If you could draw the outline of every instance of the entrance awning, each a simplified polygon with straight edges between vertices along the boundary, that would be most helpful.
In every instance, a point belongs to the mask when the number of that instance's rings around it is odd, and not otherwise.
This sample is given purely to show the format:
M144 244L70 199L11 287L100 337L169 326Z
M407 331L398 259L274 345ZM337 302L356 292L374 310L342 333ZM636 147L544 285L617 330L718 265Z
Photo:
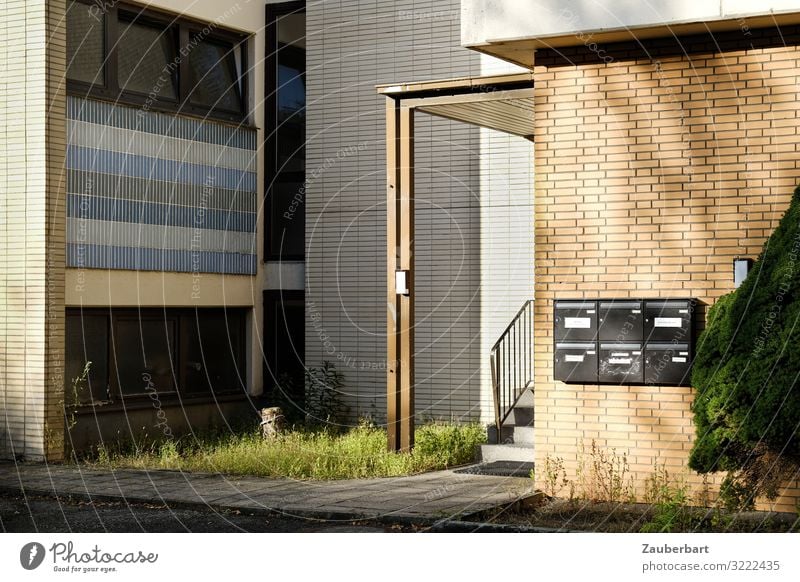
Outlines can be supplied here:
M414 143L414 112L418 111L500 131L532 140L534 131L534 105L533 72L517 74L378 86L377 91L386 97L387 206L387 417L388 445L390 450L410 450L414 443Z
M378 92L389 97L402 100L403 106L434 115L532 139L534 122L533 72L517 74L456 79L378 86Z

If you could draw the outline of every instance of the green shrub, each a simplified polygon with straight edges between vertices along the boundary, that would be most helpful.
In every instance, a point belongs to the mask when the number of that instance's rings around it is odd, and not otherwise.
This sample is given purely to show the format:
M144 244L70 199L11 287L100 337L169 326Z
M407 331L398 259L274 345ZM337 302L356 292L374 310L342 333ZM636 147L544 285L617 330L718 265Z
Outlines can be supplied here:
M692 377L697 394L692 406L696 428L696 438L690 457L689 466L702 473L729 471L726 485L727 505L750 506L756 496L776 497L783 480L800 465L800 437L797 429L800 418L800 387L797 382L800 371L800 328L800 187L795 191L790 205L773 234L769 238L748 277L737 290L720 298L709 311L708 325L698 339Z

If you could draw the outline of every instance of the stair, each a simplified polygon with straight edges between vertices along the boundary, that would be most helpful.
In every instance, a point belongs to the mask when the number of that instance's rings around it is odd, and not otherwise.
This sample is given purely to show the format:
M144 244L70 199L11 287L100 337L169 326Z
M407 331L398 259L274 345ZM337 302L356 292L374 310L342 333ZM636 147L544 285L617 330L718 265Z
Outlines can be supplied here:
M496 426L492 425L488 427L488 442L496 444L485 444L479 446L476 461L480 463L491 463L501 461L512 461L522 463L532 463L534 459L534 399L532 390L527 389L520 397L517 403L502 426L501 438L498 442Z

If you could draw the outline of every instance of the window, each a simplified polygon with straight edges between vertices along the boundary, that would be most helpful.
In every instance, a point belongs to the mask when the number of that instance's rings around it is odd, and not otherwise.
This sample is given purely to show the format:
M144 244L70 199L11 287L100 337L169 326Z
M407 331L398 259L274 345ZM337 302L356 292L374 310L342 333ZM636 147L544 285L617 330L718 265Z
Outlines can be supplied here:
M305 168L306 88L305 81L306 59L305 2L290 2L283 4L267 4L266 88L265 99L266 117L265 146L266 178L266 206L269 210L265 242L265 259L270 260L300 260L304 259L305 227L304 211L305 203Z
M105 48L104 44L105 32L104 20L96 18L90 5L74 2L67 7L67 74L70 79L101 86L105 84L104 68Z
M220 394L243 394L246 388L245 353L246 310L242 309L203 308L199 309L98 309L68 310L66 318L66 362L65 379L66 401L87 404L147 398L157 394L159 398L181 395L182 399ZM86 362L91 362L88 377L73 384L73 379L80 377Z
M171 71L170 65L174 59L175 35L170 28L133 21L129 21L121 15L118 25L119 36L116 49L117 59L117 82L122 91L130 91L148 95L157 89L159 98L175 99L177 95L176 75Z
M241 356L245 353L244 342L244 320L235 313L219 311L209 312L198 311L196 317L187 319L188 331L188 356L185 363L187 391L198 393L216 392L220 386L245 387L244 372L241 363Z
M116 3L107 3L102 11L92 0L71 0L67 14L68 91L72 94L95 97L139 106L143 109L185 113L243 122L246 116L246 37L220 28L214 24L202 24Z
M305 308L304 291L300 290L270 290L263 293L264 309L264 331L263 338L264 360L264 381L266 394L276 402L283 402L284 411L289 417L304 416L305 338L304 334L306 317Z
M65 388L65 402L79 404L109 400L108 365L109 339L107 317L103 315L94 315L78 312L66 316L66 340L65 377L67 381ZM88 362L89 372L86 378L82 378L82 373Z
M217 109L236 112L241 111L241 102L237 69L232 44L226 43L197 40L197 46L189 53L190 89L190 102L211 109Z
M176 327L174 317L142 314L139 318L132 314L119 316L114 319L113 349L115 366L114 376L120 392L123 396L156 392L160 394L175 391L174 370L174 359L176 344Z

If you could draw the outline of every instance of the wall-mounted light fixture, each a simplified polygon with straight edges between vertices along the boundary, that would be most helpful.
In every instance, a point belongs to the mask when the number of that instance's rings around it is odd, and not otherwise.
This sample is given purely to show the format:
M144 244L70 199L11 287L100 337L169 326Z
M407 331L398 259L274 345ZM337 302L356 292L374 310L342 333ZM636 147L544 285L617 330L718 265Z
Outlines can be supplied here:
M747 277L750 270L753 264L753 260L749 258L741 258L737 257L733 259L734 281L734 285L736 289L742 284Z
M409 296L409 291L408 287L407 280L408 271L404 270L397 270L395 273L395 284L396 294L401 295Z

